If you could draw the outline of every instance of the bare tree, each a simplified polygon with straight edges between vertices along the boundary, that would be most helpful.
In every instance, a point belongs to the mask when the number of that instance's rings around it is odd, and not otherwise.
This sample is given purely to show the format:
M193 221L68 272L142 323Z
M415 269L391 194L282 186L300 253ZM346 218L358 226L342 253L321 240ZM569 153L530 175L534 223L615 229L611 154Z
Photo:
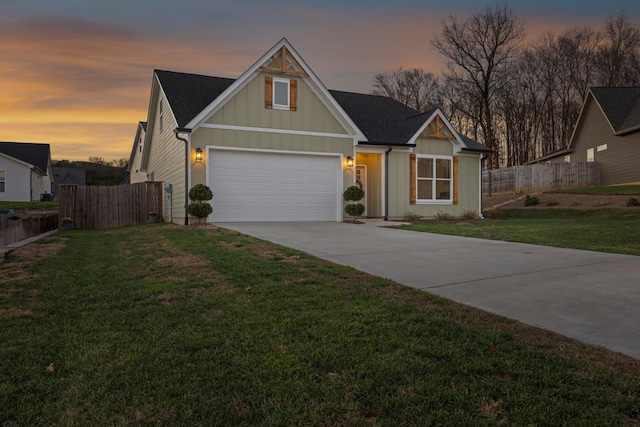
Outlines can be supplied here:
M638 57L640 54L640 26L629 21L625 15L622 13L615 17L609 17L605 25L604 32L604 37L605 45L601 48L598 62L600 74L598 84L605 86L612 86L635 85L640 84L639 62Z
M380 73L375 76L373 94L387 96L396 100L410 107L422 112L442 107L442 95L440 79L433 74L417 68L409 70L404 70L400 67L389 73Z
M499 154L494 113L500 90L507 85L513 77L513 65L520 55L520 45L524 37L524 27L513 10L505 6L496 5L494 9L488 8L473 15L464 21L460 21L453 15L442 21L442 32L434 37L431 45L448 60L446 78L455 88L473 96L473 103L480 102L480 117L477 118L485 144L495 150L489 165L492 168L499 167Z

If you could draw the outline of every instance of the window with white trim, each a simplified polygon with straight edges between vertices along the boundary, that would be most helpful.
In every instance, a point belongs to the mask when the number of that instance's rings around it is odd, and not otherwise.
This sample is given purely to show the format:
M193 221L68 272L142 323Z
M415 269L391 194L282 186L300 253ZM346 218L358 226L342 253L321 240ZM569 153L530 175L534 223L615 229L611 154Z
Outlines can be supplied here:
M5 191L5 172L4 170L0 170L0 193L4 193Z
M163 102L164 101L160 100L159 109L159 122L160 132L164 131L163 130Z
M418 155L416 159L416 176L417 202L452 202L452 157L448 156L422 156Z
M587 162L594 162L594 148L590 148L588 149L587 150Z
M290 110L290 79L273 78L273 109L283 109Z

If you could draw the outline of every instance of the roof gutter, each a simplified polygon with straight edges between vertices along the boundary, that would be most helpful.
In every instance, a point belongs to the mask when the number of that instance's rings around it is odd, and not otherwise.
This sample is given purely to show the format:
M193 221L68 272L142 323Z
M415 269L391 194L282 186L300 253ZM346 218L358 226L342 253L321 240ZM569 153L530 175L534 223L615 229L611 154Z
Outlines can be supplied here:
M186 133L188 137L192 131L192 129L186 128L175 128L174 132L176 139L185 142L185 191L185 197L184 206L185 212L184 225L188 225L188 200L189 202L188 193L188 184L189 168L188 170L189 162L189 140L179 136L179 133Z

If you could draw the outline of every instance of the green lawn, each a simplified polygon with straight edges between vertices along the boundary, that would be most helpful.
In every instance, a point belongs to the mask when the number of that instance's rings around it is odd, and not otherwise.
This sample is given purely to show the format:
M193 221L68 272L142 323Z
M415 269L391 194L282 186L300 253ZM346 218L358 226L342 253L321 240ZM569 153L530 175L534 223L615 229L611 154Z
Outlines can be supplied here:
M447 221L429 221L407 225L401 227L409 230L518 242L560 247L636 255L640 255L640 207L630 209L594 209L590 210L570 209L497 209L497 219L489 219L459 222Z
M608 186L592 187L577 189L555 191L555 193L587 194L608 195L640 195L640 185L618 185L614 186Z
M187 228L164 223L107 230L62 232L12 253L0 266L0 426L27 425L173 425L400 425L485 426L500 425L637 425L640 415L640 361L632 359L458 304L301 253L220 228Z

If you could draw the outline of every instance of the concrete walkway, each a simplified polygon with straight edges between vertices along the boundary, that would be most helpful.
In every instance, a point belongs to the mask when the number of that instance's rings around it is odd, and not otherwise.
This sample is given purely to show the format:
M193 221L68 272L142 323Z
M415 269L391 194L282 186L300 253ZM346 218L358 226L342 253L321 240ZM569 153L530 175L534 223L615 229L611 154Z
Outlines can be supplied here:
M640 257L442 235L383 228L375 225L394 225L392 222L373 221L363 225L339 223L225 223L221 226L309 253L318 257L429 292L580 340L605 347L640 359Z
M0 262L5 259L6 255L11 251L18 248L38 240L58 232L58 228L53 230L49 231L36 236L31 237L5 246L0 246Z

